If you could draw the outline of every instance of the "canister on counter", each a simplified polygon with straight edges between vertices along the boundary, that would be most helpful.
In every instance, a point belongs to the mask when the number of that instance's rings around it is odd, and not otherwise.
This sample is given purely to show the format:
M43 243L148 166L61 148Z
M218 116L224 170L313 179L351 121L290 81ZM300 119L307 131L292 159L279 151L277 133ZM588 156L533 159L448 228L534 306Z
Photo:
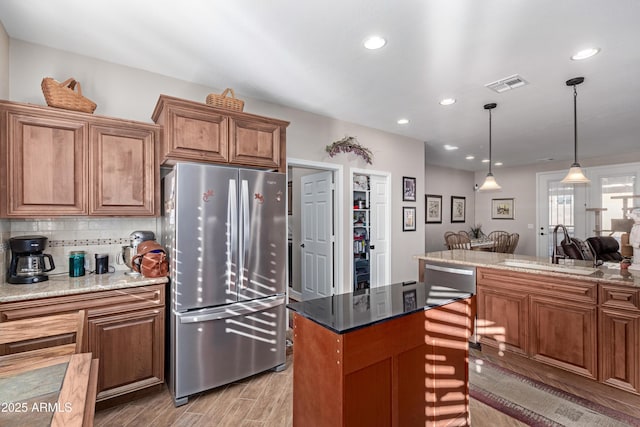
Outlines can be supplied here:
M85 275L85 251L71 251L69 255L69 277L79 277Z
M95 254L95 273L98 274L104 274L109 272L109 255L105 253L101 254Z

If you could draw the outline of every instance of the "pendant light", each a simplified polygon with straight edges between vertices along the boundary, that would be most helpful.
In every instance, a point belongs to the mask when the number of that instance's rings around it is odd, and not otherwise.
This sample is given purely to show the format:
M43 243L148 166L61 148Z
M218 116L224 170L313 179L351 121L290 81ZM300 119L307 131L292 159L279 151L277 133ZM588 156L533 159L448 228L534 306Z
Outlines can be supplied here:
M590 183L590 181L583 173L577 159L577 95L576 86L584 82L584 77L577 77L566 81L566 86L573 86L574 98L574 162L570 167L569 172L561 182L563 183L576 184L583 184Z
M497 107L497 103L490 103L485 105L484 104L484 109L489 111L489 171L485 179L484 183L480 186L479 191L492 191L501 190L501 186L497 183L491 171L492 161L492 153L491 149L492 145L491 122L491 110Z

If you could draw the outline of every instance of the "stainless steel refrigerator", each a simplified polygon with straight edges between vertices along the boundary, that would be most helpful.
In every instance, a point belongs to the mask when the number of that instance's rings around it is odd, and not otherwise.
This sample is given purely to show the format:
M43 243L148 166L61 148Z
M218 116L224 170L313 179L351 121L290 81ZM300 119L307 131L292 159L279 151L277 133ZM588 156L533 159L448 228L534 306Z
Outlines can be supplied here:
M235 381L272 368L279 370L285 367L285 295L287 236L286 223L286 177L279 173L195 163L177 163L163 179L164 204L163 209L162 243L168 249L170 261L170 302L168 306L168 363L167 382L177 407L186 403L190 395Z

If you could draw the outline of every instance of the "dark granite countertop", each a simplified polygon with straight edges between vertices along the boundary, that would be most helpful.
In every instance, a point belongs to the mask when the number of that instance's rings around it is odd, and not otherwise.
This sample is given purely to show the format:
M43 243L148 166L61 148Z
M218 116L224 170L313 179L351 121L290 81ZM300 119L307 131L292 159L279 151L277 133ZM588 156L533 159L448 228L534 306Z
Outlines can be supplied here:
M455 301L472 297L471 293L440 286L429 286L422 283L399 283L370 289L288 304L287 308L303 316L336 333L341 334L406 315L425 310L442 306Z

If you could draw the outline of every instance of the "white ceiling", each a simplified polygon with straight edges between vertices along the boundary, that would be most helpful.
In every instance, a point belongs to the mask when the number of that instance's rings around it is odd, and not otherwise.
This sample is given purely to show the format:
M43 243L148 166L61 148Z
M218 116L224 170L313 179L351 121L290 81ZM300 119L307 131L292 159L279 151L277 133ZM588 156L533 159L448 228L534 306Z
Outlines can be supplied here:
M509 167L534 163L542 159L573 160L573 91L564 82L571 77L584 76L586 81L578 87L578 119L579 159L640 149L640 0L265 0L248 0L1 0L0 19L11 37L218 88L231 87L242 96L260 99L416 138L427 143L427 162L470 170L486 170L481 158L488 156L488 114L482 106L490 101L499 104L493 112L493 159ZM530 84L498 95L483 85L517 73ZM386 47L372 52L361 47L364 37L376 33L388 39ZM599 55L583 61L569 60L571 54L589 45L601 48ZM459 102L445 108L438 103L442 97L455 97ZM457 151L445 152L444 144L459 146ZM407 117L411 123L401 126L395 121ZM463 159L468 153L477 156L473 161Z

